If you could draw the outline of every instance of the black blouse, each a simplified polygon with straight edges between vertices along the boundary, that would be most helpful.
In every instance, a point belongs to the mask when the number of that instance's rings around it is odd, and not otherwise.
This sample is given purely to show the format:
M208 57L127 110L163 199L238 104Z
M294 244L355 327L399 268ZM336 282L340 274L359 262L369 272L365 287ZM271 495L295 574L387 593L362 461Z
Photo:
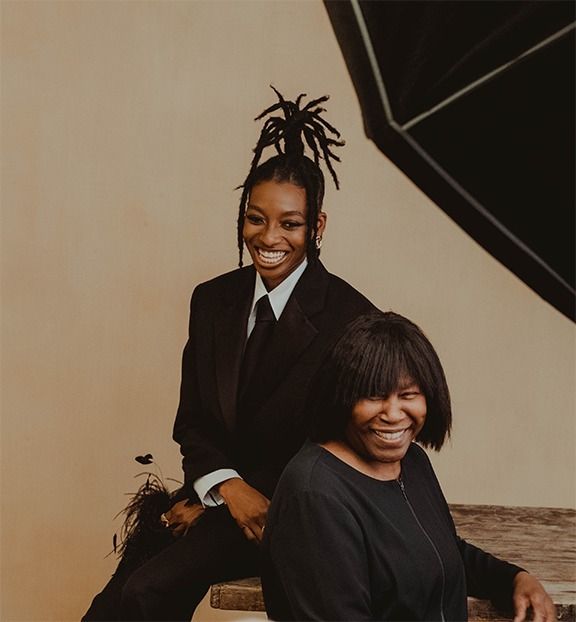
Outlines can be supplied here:
M263 555L262 583L268 615L275 620L448 620L461 621L467 619L467 595L504 602L510 600L513 578L521 569L498 559L457 537L447 504L425 452L413 442L401 464L401 479L391 481L381 481L362 474L316 444L308 442L290 462L281 478L269 511L262 549Z

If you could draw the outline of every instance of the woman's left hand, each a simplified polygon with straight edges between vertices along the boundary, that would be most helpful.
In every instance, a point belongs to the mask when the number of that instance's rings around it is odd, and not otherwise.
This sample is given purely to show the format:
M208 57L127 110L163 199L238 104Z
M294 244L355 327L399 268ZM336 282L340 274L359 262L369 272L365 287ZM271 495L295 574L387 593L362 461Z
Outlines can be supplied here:
M199 503L191 503L187 498L174 504L164 515L165 519L168 521L167 525L171 530L173 535L177 537L185 535L191 527L195 525L201 517L204 512L203 506Z
M556 619L556 612L554 603L541 584L535 577L524 571L522 571L516 575L513 585L513 600L515 615L514 622L523 622L526 618L526 614L529 607L533 607L533 622L554 622Z

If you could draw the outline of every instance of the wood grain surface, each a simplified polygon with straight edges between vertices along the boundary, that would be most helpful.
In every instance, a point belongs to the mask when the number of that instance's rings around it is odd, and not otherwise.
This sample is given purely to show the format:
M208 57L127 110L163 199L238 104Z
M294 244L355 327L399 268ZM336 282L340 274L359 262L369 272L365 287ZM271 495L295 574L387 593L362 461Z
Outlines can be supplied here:
M532 507L465 505L452 504L450 507L459 535L471 543L501 558L519 565L539 578L555 602L557 609L557 619L562 622L576 622L576 511L571 509ZM232 610L265 611L259 577L253 577L214 585L211 591L211 604L214 608ZM469 620L497 622L513 619L511 612L497 610L490 602L468 598Z

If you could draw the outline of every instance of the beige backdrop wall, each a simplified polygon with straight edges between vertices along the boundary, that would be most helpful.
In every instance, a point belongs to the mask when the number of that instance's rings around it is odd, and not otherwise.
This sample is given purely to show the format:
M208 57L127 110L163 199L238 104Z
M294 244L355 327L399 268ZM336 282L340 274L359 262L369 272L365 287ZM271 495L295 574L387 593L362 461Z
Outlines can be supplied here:
M259 128L251 119L275 99L267 84L273 83L287 95L330 93L329 117L345 135L340 193L329 188L326 206L330 219L323 258L330 270L346 278L381 307L408 315L425 328L445 363L455 407L453 443L433 460L450 502L559 506L575 506L574 350L573 326L482 250L383 157L364 136L358 104L321 1L120 2L2 1L2 542L2 621L77 620L114 568L110 537L119 524L112 519L138 484L135 454L152 452L167 476L180 477L179 454L169 437L178 394L180 354L185 339L189 296L194 284L235 267L235 214L238 195L233 190L245 176ZM206 606L196 619L236 619L235 614L213 615Z

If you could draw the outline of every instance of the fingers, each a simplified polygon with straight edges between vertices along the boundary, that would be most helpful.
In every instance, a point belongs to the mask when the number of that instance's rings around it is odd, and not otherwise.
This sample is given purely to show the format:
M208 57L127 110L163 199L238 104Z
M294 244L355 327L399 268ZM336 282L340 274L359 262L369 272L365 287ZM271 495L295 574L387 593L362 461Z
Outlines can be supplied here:
M557 614L556 607L554 603L550 598L549 602L546 608L546 613L547 617L546 618L547 622L555 622L557 619Z
M252 530L247 526L241 526L241 528L244 534L247 539L253 542L257 542L257 540L256 536Z
M162 523L166 528L170 528L174 536L179 537L185 535L191 527L195 525L204 513L205 509L200 503L189 504L185 501L176 504L168 511L161 515L160 519Z
M528 600L523 597L519 597L514 599L515 616L513 622L524 622L526 618L526 613L528 605Z
M544 589L540 582L526 572L522 572L517 575L514 582L514 593L513 597L515 612L514 622L525 622L528 608L532 609L533 617L533 622L554 622L556 619L556 612L554 604L549 596Z
M261 542L263 537L265 524L265 517L261 517L249 522L242 526L249 530L252 536L248 538L257 542Z
M183 511L186 506L188 499L184 499L174 504L165 514L170 521L176 520L177 516Z
M556 609L553 602L546 593L537 593L531 601L533 612L533 622L551 622L556 620Z
M171 524L170 528L174 537L180 537L186 534L188 530L188 526L181 524Z
M247 539L251 541L260 542L262 538L263 530L270 501L264 495L240 478L232 478L223 482L219 488L219 492L224 499L228 510Z
M254 535L255 539L257 542L261 542L263 537L264 531L264 525L262 524L263 525L256 524L251 528Z
M187 521L192 524L196 523L203 514L206 509L200 504L197 503L192 505L186 506L186 511L182 513L182 517Z
M175 522L179 523L182 522L188 523L197 521L204 511L204 507L198 503L188 505L184 504L182 505L176 504L172 509L164 514L170 523Z
M552 601L548 599L544 602L539 602L535 599L531 604L533 614L532 621L535 622L554 622L556 619L556 608ZM523 599L519 602L516 602L516 606L514 622L523 622L527 619L526 616L529 605L529 599Z
M248 540L258 543L262 540L264 532L264 523L260 524L253 522L249 524L244 524L238 523L239 526Z

